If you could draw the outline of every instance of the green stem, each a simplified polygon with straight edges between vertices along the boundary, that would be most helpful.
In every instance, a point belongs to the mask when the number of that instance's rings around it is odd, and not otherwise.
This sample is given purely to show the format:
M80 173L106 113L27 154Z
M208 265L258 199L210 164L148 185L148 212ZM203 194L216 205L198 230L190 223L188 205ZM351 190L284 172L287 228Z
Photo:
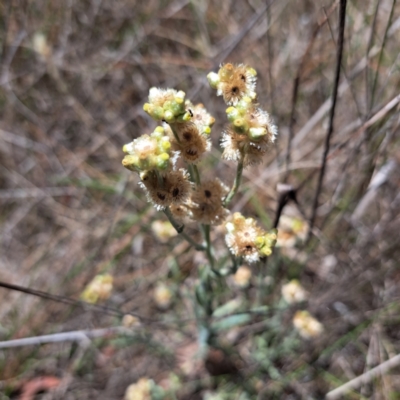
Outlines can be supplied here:
M170 222L177 232L190 244L198 251L202 251L206 250L206 247L197 243L188 235L184 232L184 224L180 225L174 218L168 206L164 210L164 212Z
M199 172L196 165L190 164L188 164L188 169L190 176L191 181L195 183L197 186L200 185L200 177Z
M163 178L158 170L156 168L155 173L157 177L158 185L161 188L165 187L164 186L164 182Z
M177 142L180 143L180 139L177 132L174 128L172 124L169 124L170 127Z
M198 166L193 164L193 169L195 177L196 184L199 185L201 184L200 176L199 171L197 167Z
M201 225L205 241L206 246L205 247L206 254L210 264L212 271L218 275L219 275L218 271L215 270L214 267L215 264L214 259L212 252L212 249L210 237L210 225L206 224Z
M224 206L227 206L238 191L241 181L243 169L243 161L239 161L237 168L236 175L233 185L229 193L225 199L223 203Z

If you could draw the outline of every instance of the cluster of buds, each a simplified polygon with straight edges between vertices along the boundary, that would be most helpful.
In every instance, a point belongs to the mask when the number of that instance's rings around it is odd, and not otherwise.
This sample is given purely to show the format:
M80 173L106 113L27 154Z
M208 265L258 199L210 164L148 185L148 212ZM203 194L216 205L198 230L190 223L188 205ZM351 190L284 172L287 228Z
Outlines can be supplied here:
M256 71L252 68L241 64L236 66L230 63L222 66L216 74L212 72L207 76L211 87L217 89L217 94L222 95L227 105L230 105L226 111L228 119L231 123L223 133L221 145L224 150L222 158L242 163L244 167L261 163L266 153L270 146L274 141L278 131L272 122L268 113L260 108L255 104L256 96L255 88L256 84Z
M226 231L227 233L225 239L228 247L234 256L243 258L246 262L251 263L257 262L262 258L272 254L272 250L275 245L277 236L275 230L267 232L257 225L256 221L252 218L246 218L237 212L232 215L232 220L225 224Z
M171 158L171 147L170 138L166 135L163 127L159 126L150 135L146 134L134 140L130 143L123 146L123 151L127 154L122 161L123 166L129 170L138 172L152 170L164 171L169 169L173 166L174 158Z
M193 105L184 92L171 89L150 88L149 97L143 108L150 116L161 124L149 135L145 134L122 147L126 155L122 163L126 168L139 174L140 180L139 184L145 191L148 199L159 210L168 208L177 222L182 221L187 217L206 225L217 225L225 222L230 212L224 207L234 194L219 179L202 180L198 174L196 165L211 148L210 132L215 121L202 104ZM226 114L231 125L222 135L223 158L236 161L245 167L260 162L276 135L276 129L272 123L268 114L256 105L256 70L243 64L235 65L229 63L221 66L217 74L212 72L207 76L211 86L217 90L217 94L222 96L229 107ZM253 262L262 257L270 255L275 241L275 232L268 233L257 227L253 220L243 218L244 224L230 223L235 228L228 230L227 243L234 255ZM186 163L189 173L185 169L176 167L179 158ZM247 238L240 231L252 228L254 234Z
M229 213L222 205L222 201L228 192L228 188L216 179L210 181L198 182L195 188L192 181L194 177L190 177L186 170L176 168L177 159L181 158L188 165L197 164L211 147L210 135L215 119L210 115L202 104L194 105L189 100L185 99L185 92L165 89L151 88L149 94L149 101L144 106L144 110L154 119L163 123L151 135L143 135L123 147L123 151L127 154L122 163L127 169L138 172L140 179L139 185L145 190L148 200L154 204L156 208L160 210L168 207L177 221L183 221L186 216L204 224L221 224Z
M159 89L154 87L149 90L149 102L144 104L143 109L156 121L164 120L169 123L174 122L183 122L191 120L191 114L185 109L185 93L182 91L177 91L173 89Z

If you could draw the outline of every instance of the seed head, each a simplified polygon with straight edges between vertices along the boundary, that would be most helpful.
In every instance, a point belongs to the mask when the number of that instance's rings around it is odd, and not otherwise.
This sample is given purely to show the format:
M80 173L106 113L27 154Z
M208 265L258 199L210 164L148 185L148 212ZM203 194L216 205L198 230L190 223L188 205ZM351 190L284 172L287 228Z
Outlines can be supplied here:
M170 139L173 151L179 151L184 160L189 163L196 163L200 161L205 152L210 150L211 146L210 140L204 135L200 131L198 127L195 123L190 122L188 123L177 123L172 125L172 129L177 133L178 139L170 132Z
M169 208L176 221L182 223L189 215L190 214L188 209L186 205L182 204L171 204Z
M188 199L192 185L189 180L189 176L186 170L182 169L175 171L171 171L159 176L153 171L145 171L140 174L141 180L138 184L145 190L148 200L155 205L156 209L161 210L172 204L178 205L183 203Z
M201 223L215 225L221 224L226 218L229 211L222 206L222 199L228 193L228 189L217 177L216 179L205 181L194 190L188 204L188 208L191 214L191 218Z
M220 66L218 74L210 73L207 77L211 87L217 90L217 96L222 95L227 105L236 105L242 98L246 96L253 100L256 100L255 84L256 86L256 71L250 67L242 64L236 65L229 63Z

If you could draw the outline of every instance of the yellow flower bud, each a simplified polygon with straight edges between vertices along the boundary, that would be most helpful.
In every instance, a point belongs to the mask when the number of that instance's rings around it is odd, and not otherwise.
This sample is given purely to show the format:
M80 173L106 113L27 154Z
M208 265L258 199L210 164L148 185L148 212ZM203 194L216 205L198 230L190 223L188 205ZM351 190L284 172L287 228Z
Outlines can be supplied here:
M211 132L211 128L208 126L207 126L203 129L203 133L207 134L208 136Z
M134 171L137 169L139 162L139 158L136 156L130 155L126 155L122 161L122 165L126 168L132 171Z
M175 118L174 113L172 111L168 110L167 109L164 113L164 119L168 122L173 122Z

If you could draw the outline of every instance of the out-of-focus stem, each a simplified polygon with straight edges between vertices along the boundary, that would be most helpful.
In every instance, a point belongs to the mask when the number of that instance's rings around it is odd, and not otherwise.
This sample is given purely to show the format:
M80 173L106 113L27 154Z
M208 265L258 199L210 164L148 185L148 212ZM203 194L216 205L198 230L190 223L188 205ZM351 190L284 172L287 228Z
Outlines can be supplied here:
M187 164L190 177L191 182L192 182L197 184L195 175L194 171L193 166L192 164Z
M170 222L175 229L187 242L193 246L196 250L201 251L208 250L202 245L197 243L188 235L184 232L184 224L180 225L174 218L168 206L164 210L164 212Z
M224 206L227 206L238 191L241 181L243 169L243 161L239 161L237 168L236 175L233 185L229 193L225 199L223 203Z
M202 224L202 228L206 245L206 254L210 264L211 269L214 270L214 260L211 249L210 232L210 225Z
M198 185L202 184L201 183L200 175L197 167L197 165L194 165L193 163L193 169L195 177L196 184Z

